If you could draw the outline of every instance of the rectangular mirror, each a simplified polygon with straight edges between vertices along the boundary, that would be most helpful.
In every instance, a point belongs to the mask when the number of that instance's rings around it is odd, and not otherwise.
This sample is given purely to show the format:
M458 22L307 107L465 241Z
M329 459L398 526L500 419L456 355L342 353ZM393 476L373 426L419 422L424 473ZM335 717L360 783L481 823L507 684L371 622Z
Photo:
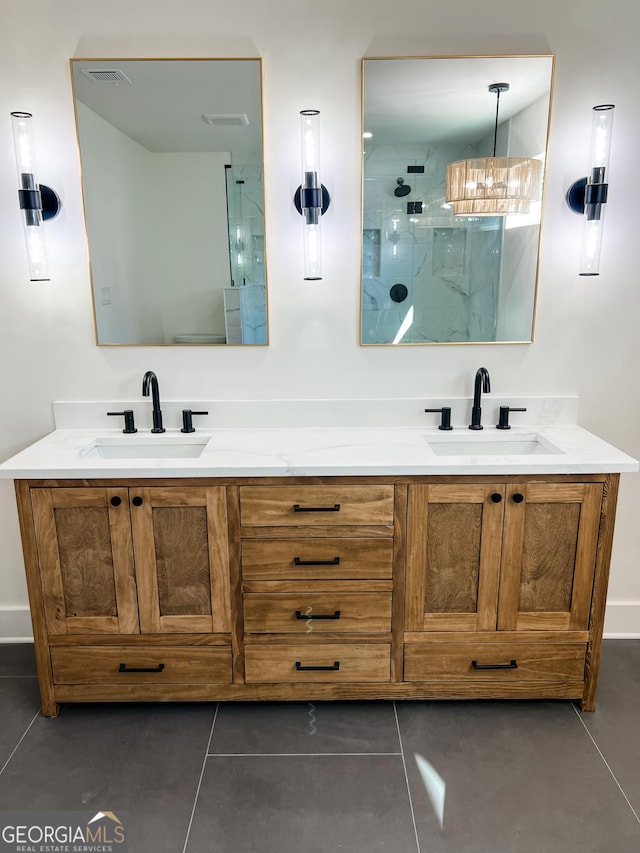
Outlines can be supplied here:
M97 344L101 345L268 344L266 287L263 173L261 59L249 59L73 59L71 65L91 271Z
M537 284L541 207L554 63L553 56L496 56L476 57L363 58L363 235L361 298L361 345L532 342Z

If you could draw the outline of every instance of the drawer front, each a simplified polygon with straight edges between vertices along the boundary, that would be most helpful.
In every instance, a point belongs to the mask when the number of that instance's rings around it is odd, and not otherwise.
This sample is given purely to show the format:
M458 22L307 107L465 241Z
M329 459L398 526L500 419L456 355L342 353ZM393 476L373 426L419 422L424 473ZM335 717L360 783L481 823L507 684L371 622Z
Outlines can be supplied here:
M393 521L394 495L393 486L246 486L240 488L241 524L245 526L311 526L370 525L391 525Z
M586 644L570 643L430 643L404 644L404 681L458 680L467 681L584 681Z
M205 648L185 646L179 647L106 647L79 646L75 647L51 647L51 656L55 684L95 684L99 683L122 684L181 684L232 683L231 649L227 647Z
M361 632L372 633L389 632L391 628L391 593L300 593L246 593L244 599L245 633L292 633Z
M311 644L252 646L246 648L246 683L291 682L390 682L390 644Z
M392 539L317 538L319 539L245 540L242 544L242 570L244 579L276 580L283 579L380 579L392 577L393 543Z

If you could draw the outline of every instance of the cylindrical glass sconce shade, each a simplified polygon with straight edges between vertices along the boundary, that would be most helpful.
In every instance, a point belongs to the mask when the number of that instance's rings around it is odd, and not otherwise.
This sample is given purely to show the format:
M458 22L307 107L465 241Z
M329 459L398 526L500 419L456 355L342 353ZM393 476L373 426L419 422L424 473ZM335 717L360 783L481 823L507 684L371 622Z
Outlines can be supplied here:
M318 280L322 278L321 263L321 249L320 220L322 209L322 187L320 175L319 110L305 110L300 112L301 118L301 134L302 178L300 196L300 205L304 222L303 229L304 280Z
M608 174L614 104L595 105L593 112L589 172L585 189L583 235L580 260L580 275L586 276L599 275L604 213L608 192Z
M320 223L315 224L304 224L303 229L304 274L304 280L318 280L322 279L321 259L321 232Z
M49 280L45 244L42 226L42 199L36 176L36 162L32 114L24 112L11 112L15 151L19 185L19 193L20 207L23 212L23 222L30 280L35 281Z

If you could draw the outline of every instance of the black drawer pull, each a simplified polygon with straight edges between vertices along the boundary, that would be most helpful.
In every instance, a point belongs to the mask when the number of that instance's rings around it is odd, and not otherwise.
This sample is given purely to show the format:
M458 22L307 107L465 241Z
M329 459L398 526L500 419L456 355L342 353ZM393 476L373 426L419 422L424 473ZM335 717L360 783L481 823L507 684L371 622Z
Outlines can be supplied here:
M495 503L500 503L502 500L502 496L501 494L496 492L491 494L491 501Z
M478 664L477 660L471 660L471 666L476 670L493 670L514 669L518 669L517 663L515 659L511 659L510 663L496 664Z
M300 610L296 610L295 615L297 620L303 620L305 621L311 619L319 620L320 619L329 620L333 620L340 619L341 614L341 610L336 610L333 615L315 615L311 614L309 615L303 614Z
M523 502L525 496L521 493L515 493L512 498L513 502L515 503L519 503Z
M335 661L333 665L325 666L303 666L300 661L296 661L295 664L296 671L339 671L340 665L340 661Z
M145 672L154 673L158 673L163 671L165 667L165 663L159 663L156 667L138 668L128 667L125 663L121 663L119 667L119 672L124 673L141 673Z
M332 559L328 560L303 560L297 556L294 556L294 565L299 566L311 566L334 565L340 565L340 558L341 557L337 556Z
M143 503L143 498L139 496L136 496L132 498L132 504L137 507L142 505Z
M121 503L121 498L118 496L112 496L110 500L111 505L115 507L119 506Z
M328 507L302 507L298 504L293 504L293 512L336 512L340 511L341 504L337 503L332 506Z

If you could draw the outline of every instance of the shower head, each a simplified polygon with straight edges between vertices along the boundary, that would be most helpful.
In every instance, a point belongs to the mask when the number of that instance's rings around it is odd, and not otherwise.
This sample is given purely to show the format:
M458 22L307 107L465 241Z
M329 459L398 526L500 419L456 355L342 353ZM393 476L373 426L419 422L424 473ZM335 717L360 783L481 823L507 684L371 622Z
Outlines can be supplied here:
M398 177L396 181L398 186L394 189L394 195L397 197L404 197L411 193L411 187L405 184L403 177Z

